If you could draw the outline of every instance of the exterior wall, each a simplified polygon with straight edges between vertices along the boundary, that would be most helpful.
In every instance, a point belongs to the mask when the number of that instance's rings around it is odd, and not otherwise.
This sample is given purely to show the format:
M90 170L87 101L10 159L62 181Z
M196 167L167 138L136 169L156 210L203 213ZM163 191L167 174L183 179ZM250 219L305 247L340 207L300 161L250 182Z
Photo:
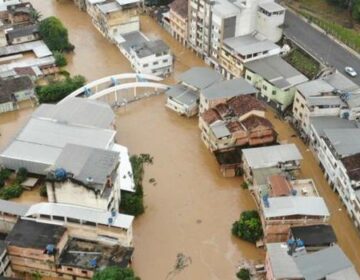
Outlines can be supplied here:
M8 43L12 44L19 44L32 41L37 40L40 38L39 34L35 33L37 34L33 34L26 36L18 37L13 39L13 40Z
M266 257L265 262L266 280L275 280L272 269L271 264L270 258L269 257L267 253Z
M266 39L268 39L274 42L278 42L282 37L282 27L281 27L284 22L285 18L285 11L284 11L280 14L275 14L267 15L258 10L257 15L257 30L262 34L268 38Z
M215 107L217 105L223 103L227 103L225 102L231 98L229 98L223 97L215 99L211 99L211 100L206 99L202 93L200 93L200 99L199 112L202 113L210 109Z
M159 56L155 55L155 54L147 57L139 58L134 51L130 50L131 58L131 64L133 69L138 73L147 74L151 74L159 76L165 76L169 75L172 71L173 62L173 58L170 51Z
M15 102L8 102L0 104L0 113L1 113L17 110L17 108L15 104L13 103Z
M187 33L188 26L188 22L187 19L182 17L173 10L171 8L170 13L170 27L172 36L183 45L186 46L187 44L188 31Z
M198 104L196 103L192 104L192 106L188 106L182 103L180 103L170 97L167 98L166 107L180 114L181 115L186 115L184 116L190 117L195 116L198 112Z
M27 90L16 92L15 91L14 95L17 101L21 101L28 100L35 96L35 92L34 89L30 89L32 90Z
M9 276L11 275L10 260L8 256L8 254L6 248L2 254L1 253L0 260L0 276Z
M3 47L8 45L8 44L5 32L4 30L0 30L0 47Z
M120 195L118 194L116 195L115 187L114 186L111 195L107 198L102 198L101 194L97 194L92 190L86 188L73 183L69 180L63 182L54 182L54 193L53 188L51 181L46 183L49 202L58 203L66 203L95 208L110 211L113 207L117 212L119 208ZM110 204L112 198L115 200Z
M68 275L69 279L90 279L93 277L94 273L93 271L79 268L75 267L65 266L62 265L61 267L57 269L57 272L60 274L65 274L61 276ZM74 278L75 277L77 278Z

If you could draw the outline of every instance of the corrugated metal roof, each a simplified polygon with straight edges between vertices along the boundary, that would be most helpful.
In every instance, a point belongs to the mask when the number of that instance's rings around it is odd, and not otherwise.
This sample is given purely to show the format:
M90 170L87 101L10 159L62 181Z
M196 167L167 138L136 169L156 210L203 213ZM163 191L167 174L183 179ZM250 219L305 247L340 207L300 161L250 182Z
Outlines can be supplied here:
M196 102L199 98L199 94L194 91L188 87L181 84L177 84L177 85L171 87L166 91L166 95L172 98L178 102L186 105L190 106L196 103Z
M80 206L68 204L54 203L44 203L33 204L29 209L24 216L27 217L35 216L40 214L47 215L64 217L87 221L105 225L109 225L108 219L111 217L114 219L110 226L128 229L131 227L134 217L129 215L117 213L113 218L110 212L102 210Z
M336 129L353 128L357 128L356 122L345 119L344 119L334 116L320 116L318 117L310 117L310 124L313 126L317 133L320 137L324 136L324 130L327 129Z
M249 83L244 79L242 78L235 78L237 79L228 80L219 82L212 85L201 92L202 95L208 100L220 98L229 98L240 95L243 95L256 93L256 89Z
M250 168L254 169L261 168L270 167L274 167L278 165L278 163L285 162L289 161L302 160L302 156L299 151L295 144L286 144L284 145L277 145L265 147L245 149L243 150L243 154L244 158L247 162Z
M128 149L127 148L123 146L118 144L114 144L112 148L112 150L119 153L119 159L120 163L119 174L118 178L120 181L120 186L121 190L123 190L131 192L135 192L135 187L133 179L133 172L130 160L129 159Z
M332 146L341 157L352 155L360 152L360 128L345 128L343 129L324 129L324 135L330 142Z
M24 216L27 212L31 206L29 205L24 204L0 199L0 212L20 216Z
M222 78L221 74L210 68L206 67L194 67L189 70L179 75L178 79L184 83L193 87L197 89L204 89L208 87L213 84L222 80Z
M265 51L269 51L278 49L280 54L280 47L271 41L269 40L262 40L258 39L253 35L244 35L246 36L241 36L230 38L228 38L224 40L224 44L236 52L244 56L251 54L264 52Z
M310 216L316 216L327 217L330 215L327 207L323 198L319 197L313 197L291 196L284 197L268 197L269 207L265 207L263 201L261 202L262 210L264 214L265 218L271 218L297 215Z

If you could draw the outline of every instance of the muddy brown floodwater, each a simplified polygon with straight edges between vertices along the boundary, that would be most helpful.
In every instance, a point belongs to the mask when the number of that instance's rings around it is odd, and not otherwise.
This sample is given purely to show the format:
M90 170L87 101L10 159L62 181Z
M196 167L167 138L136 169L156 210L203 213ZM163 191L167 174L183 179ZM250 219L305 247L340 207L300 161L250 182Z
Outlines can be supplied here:
M232 222L237 219L241 211L255 207L249 193L240 188L240 178L226 179L221 176L214 158L201 142L196 120L182 118L164 108L164 96L156 96L130 105L125 109L117 110L118 142L129 147L130 153L150 153L154 158L154 164L147 168L144 184L146 212L134 222L135 253L133 266L137 274L145 280L180 279L235 279L235 274L238 264L245 259L256 261L264 259L264 252L247 243L233 238L230 233ZM55 15L60 18L68 29L71 42L76 46L75 52L69 56L67 70L72 74L82 74L90 81L104 76L131 71L130 65L117 49L98 33L87 14L79 11L70 0L29 0L45 16ZM318 185L320 193L324 196L332 214L331 221L338 236L339 242L359 270L360 258L358 251L360 244L359 236L344 211L337 211L341 206L338 198L327 185L313 157L300 140L290 136L294 133L288 125L276 119L269 113L269 118L273 121L281 139L296 142L305 158L301 171L305 177L313 177ZM168 43L176 55L175 76L193 66L204 65L201 60L178 44L152 20L142 16L141 29L151 38L159 36ZM2 147L11 139L28 118L33 109L25 109L20 111L0 115L0 143ZM178 254L184 255L186 268L178 273L174 270ZM156 183L148 182L153 177ZM174 82L171 76L167 82Z

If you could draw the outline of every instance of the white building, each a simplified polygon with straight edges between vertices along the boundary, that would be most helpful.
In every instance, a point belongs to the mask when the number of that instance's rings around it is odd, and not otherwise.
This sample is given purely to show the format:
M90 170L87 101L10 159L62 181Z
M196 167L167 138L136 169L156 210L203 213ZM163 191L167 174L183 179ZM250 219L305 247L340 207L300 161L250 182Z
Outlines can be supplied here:
M87 206L105 210L118 210L120 199L120 189L128 191L134 191L134 186L131 167L126 149L115 143L115 137L116 131L112 129L114 122L114 114L108 104L92 100L77 98L73 98L56 105L44 104L37 109L27 124L3 152L0 156L1 163L7 168L16 170L23 166L31 173L45 176L56 169L65 169L62 180L52 180L47 185L50 201Z
M306 134L308 134L310 130L310 117L327 116L336 116L351 119L359 119L360 103L360 95L357 93L360 88L354 83L339 72L335 72L324 77L298 85L296 87L293 108L293 115L295 124Z
M130 47L131 66L137 73L150 74L161 76L165 76L169 75L172 71L173 65L173 58L169 47L161 40L156 40L152 41L146 41Z

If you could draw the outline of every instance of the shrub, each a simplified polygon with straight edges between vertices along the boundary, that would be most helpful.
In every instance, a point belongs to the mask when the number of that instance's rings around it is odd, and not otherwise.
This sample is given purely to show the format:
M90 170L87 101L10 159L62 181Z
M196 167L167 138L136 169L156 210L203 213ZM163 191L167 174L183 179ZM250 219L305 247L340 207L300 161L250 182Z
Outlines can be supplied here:
M74 47L69 41L68 37L68 33L67 29L63 26L62 22L57 18L52 16L44 19L40 23L39 28L39 32L42 38L51 51L73 51Z
M243 280L250 280L250 272L249 270L245 268L241 268L239 272L236 275L238 279Z
M241 185L243 189L248 189L249 187L249 185L245 180Z
M4 187L5 185L5 180L4 179L0 177L0 188Z
M124 191L123 191L121 195L121 199L120 208L124 213L130 215L137 216L143 213L144 213L144 209L143 200L142 194L131 193Z
M48 197L47 193L47 189L45 184L43 185L41 185L39 192L41 197Z
M62 52L56 51L54 52L55 62L58 67L62 67L67 65L67 61L65 56Z
M11 170L4 168L5 169L1 169L0 172L0 178L4 180L6 180L10 177L12 172L11 171Z
M16 183L8 187L2 189L0 193L0 196L1 198L6 200L14 198L20 197L23 191L23 188L18 184Z
M28 173L27 169L22 167L23 168L19 168L16 174L16 182L20 183L19 184L23 182L27 179L28 175Z
M41 86L36 88L36 92L40 103L55 103L59 101L74 91L81 87L85 84L85 77L78 75L72 78L70 77L62 81L53 82L45 86Z
M135 276L134 271L130 268L124 268L116 267L112 266L114 267L107 267L104 269L95 273L92 279L95 280L140 280L140 278Z
M232 234L240 238L250 242L254 243L263 237L263 232L261 222L259 215L257 211L246 211L242 213L241 214L240 219L232 224Z

